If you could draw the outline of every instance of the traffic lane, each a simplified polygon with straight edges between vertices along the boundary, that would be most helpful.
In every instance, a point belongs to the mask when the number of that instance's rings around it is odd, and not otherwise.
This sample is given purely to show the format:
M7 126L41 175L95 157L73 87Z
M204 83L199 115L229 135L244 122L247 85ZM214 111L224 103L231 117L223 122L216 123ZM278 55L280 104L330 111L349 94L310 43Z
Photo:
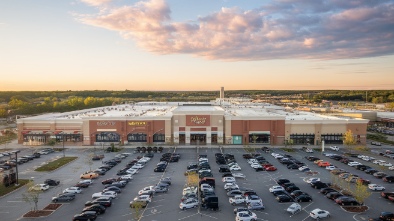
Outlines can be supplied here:
M142 220L177 220L185 216L189 216L189 214L193 214L198 209L193 209L182 211L179 209L179 205L182 194L183 189L186 183L186 178L184 174L189 163L190 162L195 162L197 158L196 150L188 150L176 148L176 153L182 154L178 162L169 163L165 173L158 173L166 177L171 177L172 183L169 190L167 194L154 194L153 202L149 204L143 214Z

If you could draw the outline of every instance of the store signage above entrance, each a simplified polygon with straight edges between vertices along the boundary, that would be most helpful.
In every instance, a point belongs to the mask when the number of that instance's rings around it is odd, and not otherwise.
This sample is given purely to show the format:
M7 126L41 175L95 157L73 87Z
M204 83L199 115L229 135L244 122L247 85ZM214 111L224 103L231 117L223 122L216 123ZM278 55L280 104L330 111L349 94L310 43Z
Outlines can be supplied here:
M127 123L131 126L145 126L146 124L146 122L135 121L137 122L131 121L133 122L129 122Z
M210 116L208 115L187 115L186 118L186 125L189 126L206 126L210 125Z
M97 124L97 126L113 126L117 123L114 121L98 121Z

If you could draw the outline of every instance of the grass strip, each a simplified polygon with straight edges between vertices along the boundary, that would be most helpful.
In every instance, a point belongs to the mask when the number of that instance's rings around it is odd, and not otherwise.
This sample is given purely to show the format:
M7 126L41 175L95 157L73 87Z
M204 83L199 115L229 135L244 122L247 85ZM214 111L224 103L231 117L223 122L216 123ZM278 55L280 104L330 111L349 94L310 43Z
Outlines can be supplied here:
M30 181L27 179L20 179L19 178L18 183L20 185L16 186L13 184L7 187L3 186L5 185L0 185L0 197L1 197L9 193L22 187L28 183Z
M78 158L79 157L63 157L51 162L50 162L45 165L42 166L35 169L35 171L43 172L47 172L55 170L72 161Z

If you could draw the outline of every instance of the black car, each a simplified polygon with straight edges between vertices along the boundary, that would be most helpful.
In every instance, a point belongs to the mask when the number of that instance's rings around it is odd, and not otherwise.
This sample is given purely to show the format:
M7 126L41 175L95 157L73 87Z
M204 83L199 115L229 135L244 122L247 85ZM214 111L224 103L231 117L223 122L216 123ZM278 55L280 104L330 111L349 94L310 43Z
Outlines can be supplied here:
M223 173L224 172L231 172L230 168L227 166L220 166L219 168L219 172Z
M73 218L73 221L92 221L96 220L97 216L97 213L94 211L87 211L80 214L76 214Z
M44 184L46 184L50 186L55 186L59 185L60 181L51 179L46 179L44 182Z
M327 194L326 193L326 197L330 199L334 200L339 197L344 196L344 195L338 192L331 192Z
M281 186L285 188L289 187L290 186L295 186L295 184L290 182L286 183L282 183Z
M280 190L278 191L274 191L271 193L275 196L284 195L289 194L285 191Z
M279 202L292 202L293 200L290 196L286 194L281 194L283 195L277 195L276 200Z
M96 214L101 214L105 213L106 209L107 208L99 204L93 204L93 205L86 207L82 210L82 212L89 211L95 211L98 213Z
M302 194L304 195L300 195L294 199L296 200L294 201L301 202L310 202L312 201L312 197L308 195Z
M263 167L259 167L255 168L255 170L256 172L261 171L265 171L265 168Z
M129 174L127 172L123 170L120 170L115 174L119 176L125 175Z
M275 181L277 182L276 183L279 185L281 185L285 183L289 183L291 182L287 179L279 179Z
M359 203L352 197L343 196L345 197L340 197L335 200L336 203L343 206L349 206L347 205L353 206L357 206L361 204Z
M377 170L372 168L371 169L367 169L363 171L368 174L373 174L380 171Z
M320 181L314 181L316 182L311 182L310 184L313 188L317 189L326 188L329 186L325 183Z
M313 161L320 160L320 158L313 156L306 156L305 158L309 161Z
M296 190L300 190L300 188L294 185L293 186L289 186L285 188L286 191L290 193Z
M336 190L328 187L326 188L321 188L320 193L321 193L325 195L331 192L336 192Z
M386 221L394 221L394 213L390 212L381 212L380 216L379 217L381 220Z
M301 195L310 195L300 190L296 190L294 191L290 194L290 195L295 198L296 197L300 196Z
M91 201L87 201L85 204L85 207L87 207L97 204L99 204L105 207L111 207L112 203L109 197L108 199L105 198L98 198L96 199Z
M391 183L394 182L394 176L385 176L383 179L383 181Z
M164 172L166 169L166 167L156 167L155 169L154 167L154 172Z
M291 164L287 165L287 168L290 169L298 169L299 167L299 165L295 164Z
M41 156L41 154L37 152L36 152L31 155L35 158L40 158Z

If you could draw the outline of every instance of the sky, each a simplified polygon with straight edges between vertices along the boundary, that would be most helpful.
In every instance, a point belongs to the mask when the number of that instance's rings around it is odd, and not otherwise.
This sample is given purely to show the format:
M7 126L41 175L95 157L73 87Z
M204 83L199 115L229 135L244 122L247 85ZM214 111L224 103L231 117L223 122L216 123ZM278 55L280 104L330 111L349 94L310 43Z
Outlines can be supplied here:
M394 0L198 0L5 0L0 2L0 91L87 90L124 90L167 91L218 90L223 87L227 90L323 90L327 89L358 90L394 89Z

